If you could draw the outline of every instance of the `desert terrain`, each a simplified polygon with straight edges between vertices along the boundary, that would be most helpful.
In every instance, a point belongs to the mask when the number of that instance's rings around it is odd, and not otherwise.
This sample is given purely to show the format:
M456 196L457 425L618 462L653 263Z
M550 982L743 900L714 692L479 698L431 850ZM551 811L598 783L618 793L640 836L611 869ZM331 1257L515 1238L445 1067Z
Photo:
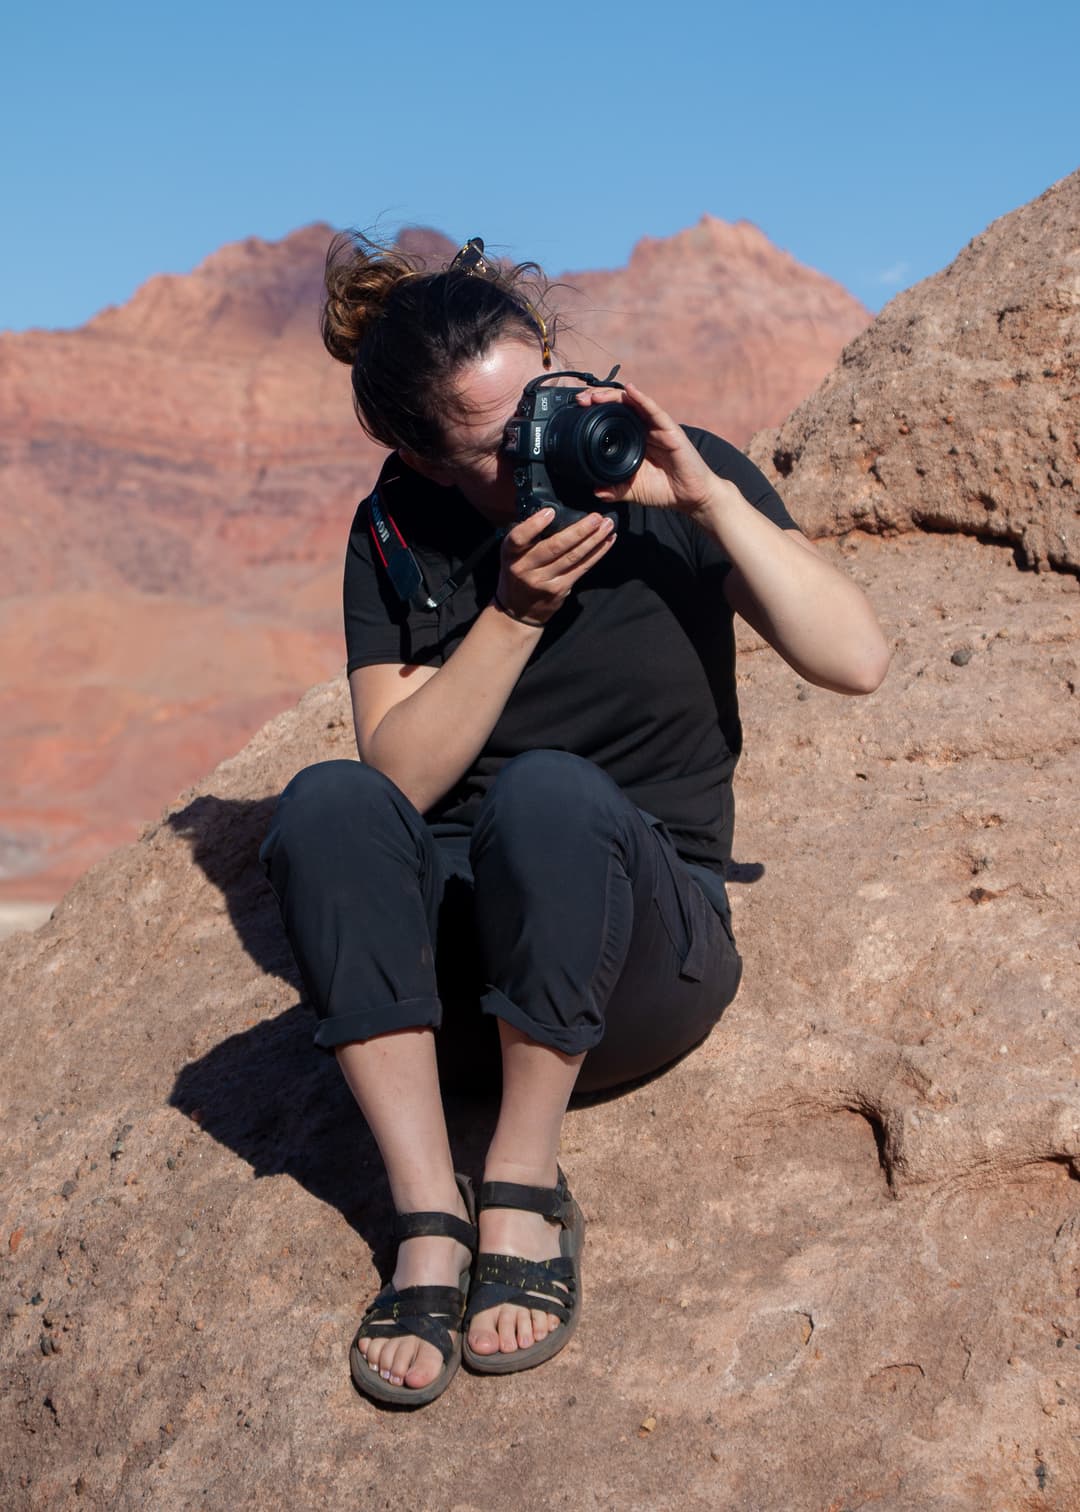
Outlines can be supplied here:
M872 698L845 700L805 684L747 631L740 632L740 694L746 731L730 892L746 972L739 996L706 1042L665 1074L616 1096L571 1106L561 1159L588 1220L582 1325L566 1350L542 1370L502 1379L461 1374L438 1403L416 1414L381 1411L352 1389L346 1352L361 1309L387 1268L388 1197L374 1146L333 1064L311 1047L312 1021L255 854L282 783L309 760L355 756L343 678L321 682L78 881L43 928L0 944L5 1049L5 1167L0 1224L5 1282L0 1498L15 1509L396 1506L452 1512L602 1508L654 1512L1074 1512L1080 1501L1080 1047L1077 873L1080 389L1080 173L987 228L944 271L901 295L844 350L818 390L749 444L810 534L870 593L894 650L889 678ZM490 1101L459 1090L447 1109L458 1164L476 1171L494 1112Z

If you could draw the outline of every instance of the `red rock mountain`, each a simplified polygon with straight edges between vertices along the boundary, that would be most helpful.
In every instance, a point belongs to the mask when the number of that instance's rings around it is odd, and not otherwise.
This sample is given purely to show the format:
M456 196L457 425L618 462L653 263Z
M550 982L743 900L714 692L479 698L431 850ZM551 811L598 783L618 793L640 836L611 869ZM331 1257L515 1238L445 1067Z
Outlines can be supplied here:
M0 899L53 898L85 867L259 724L341 663L339 584L343 545L354 505L373 475L379 454L353 419L346 371L325 354L317 330L322 268L331 228L315 224L271 245L254 238L219 250L190 275L154 277L125 306L106 310L78 331L0 334L0 488L8 593L0 608L5 654L0 683L0 760L7 778L0 796ZM667 241L641 242L625 271L574 275L557 295L566 310L567 354L600 367L617 359L678 413L744 442L755 427L776 422L824 376L846 341L868 324L868 313L839 287L776 250L756 228L708 219ZM414 229L402 243L441 266L454 249L439 233Z
M643 239L635 248L626 269L566 275L557 299L565 315L563 345L599 374L616 362L682 420L718 430L742 446L762 424L777 424L820 383L844 344L867 327L867 311L832 280L805 267L773 245L757 227L745 221L731 225L706 215L697 225L668 239Z

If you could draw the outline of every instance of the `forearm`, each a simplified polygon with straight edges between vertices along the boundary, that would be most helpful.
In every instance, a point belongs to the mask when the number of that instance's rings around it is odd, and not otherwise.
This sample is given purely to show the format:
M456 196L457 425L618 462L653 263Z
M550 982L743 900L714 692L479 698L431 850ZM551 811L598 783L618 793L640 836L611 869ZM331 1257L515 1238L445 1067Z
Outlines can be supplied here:
M869 693L879 685L888 667L889 651L871 606L860 588L793 532L781 529L750 505L733 485L718 478L706 501L691 517L718 543L733 565L730 598L734 606L806 680L842 693Z
M483 748L542 633L488 605L446 663L415 692L389 708L360 753L364 760L388 776L423 814L464 775Z

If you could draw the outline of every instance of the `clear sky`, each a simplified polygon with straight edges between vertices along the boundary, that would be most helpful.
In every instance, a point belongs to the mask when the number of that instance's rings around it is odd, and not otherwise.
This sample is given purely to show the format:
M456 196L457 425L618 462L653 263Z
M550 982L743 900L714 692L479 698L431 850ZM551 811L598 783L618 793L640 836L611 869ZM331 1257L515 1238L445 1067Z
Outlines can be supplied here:
M314 219L393 232L402 223L432 224L457 240L477 233L505 254L539 259L553 273L622 265L640 236L668 236L708 212L725 220L749 219L803 262L829 273L875 310L899 289L943 267L973 234L1080 165L1080 6L1076 0L788 3L784 0L694 4L687 0L592 0L493 4L485 0L282 3L278 0L189 0L184 4L7 0L0 13L0 328L78 325L103 306L125 300L154 272L186 272L221 244L252 234L274 239Z

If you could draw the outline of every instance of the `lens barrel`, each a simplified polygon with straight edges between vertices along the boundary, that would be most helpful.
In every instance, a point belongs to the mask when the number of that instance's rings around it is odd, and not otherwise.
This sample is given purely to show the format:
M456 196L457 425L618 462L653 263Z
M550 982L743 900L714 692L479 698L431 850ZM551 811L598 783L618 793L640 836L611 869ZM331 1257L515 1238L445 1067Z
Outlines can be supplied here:
M591 496L595 487L609 487L629 480L640 467L645 455L645 425L638 415L624 404L610 402L585 408L573 402L554 415L544 430L544 460L561 499L568 494Z

